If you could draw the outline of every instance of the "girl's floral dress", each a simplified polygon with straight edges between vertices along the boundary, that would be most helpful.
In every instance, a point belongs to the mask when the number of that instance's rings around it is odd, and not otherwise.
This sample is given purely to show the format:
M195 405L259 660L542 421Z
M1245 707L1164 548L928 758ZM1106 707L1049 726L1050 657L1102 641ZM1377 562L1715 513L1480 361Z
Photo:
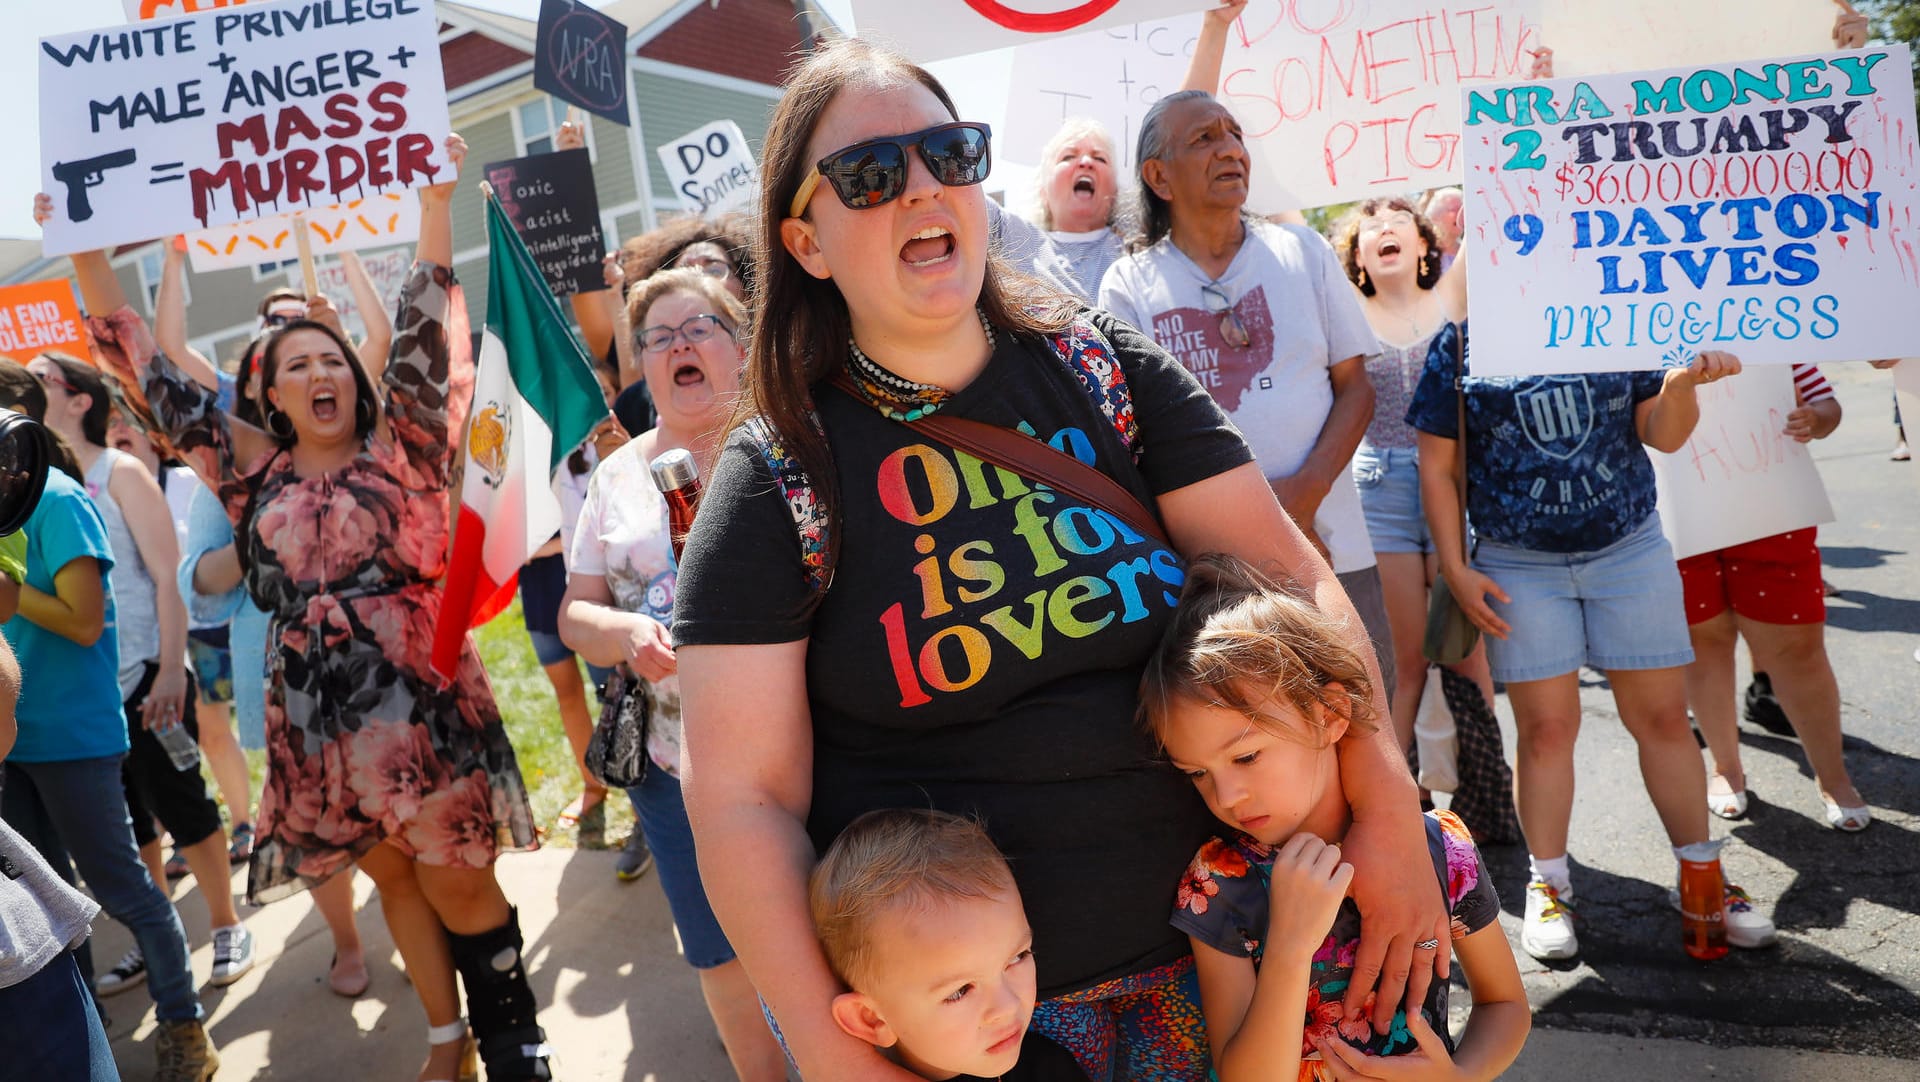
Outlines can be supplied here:
M527 792L472 638L463 645L456 680L443 689L428 668L446 561L452 455L449 433L460 431L473 379L471 359L448 344L468 337L458 289L450 269L416 262L402 291L391 356L380 385L391 440L370 437L350 464L326 476L302 480L284 448L248 464L235 464L228 418L214 396L157 352L147 326L128 307L89 324L107 366L145 397L155 423L198 474L216 489L240 539L247 592L270 616L266 718L268 771L257 819L259 840L250 865L248 902L262 905L327 879L385 840L427 865L487 868L500 852L537 846Z
M1238 832L1227 838L1216 837L1203 846L1182 878L1171 923L1198 941L1230 955L1250 958L1257 971L1262 961L1269 916L1270 875L1276 849ZM1396 1012L1389 1033L1376 1036L1368 1019L1345 1023L1341 1006L1351 978L1360 935L1360 914L1350 899L1343 902L1331 930L1312 958L1299 1082L1321 1082L1332 1077L1325 1072L1313 1039L1338 1037L1372 1055L1399 1055L1418 1049L1406 1025L1404 1011ZM1433 869L1442 884L1452 919L1452 938L1460 939L1496 921L1500 905L1470 832L1451 811L1428 812L1426 828ZM1447 1024L1448 981L1436 980L1431 984L1421 1013L1452 1050Z

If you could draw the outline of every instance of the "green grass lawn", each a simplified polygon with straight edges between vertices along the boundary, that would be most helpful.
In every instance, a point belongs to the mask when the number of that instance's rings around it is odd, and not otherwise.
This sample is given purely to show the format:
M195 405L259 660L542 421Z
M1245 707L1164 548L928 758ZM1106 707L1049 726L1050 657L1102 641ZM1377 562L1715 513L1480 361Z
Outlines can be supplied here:
M580 793L581 781L560 721L552 685L538 663L522 622L520 603L517 597L511 607L474 634L521 768L544 843L565 848L605 848L623 845L634 823L630 803L616 790L605 804L604 825L597 828L591 817L581 830L556 826L557 815ZM265 753L251 750L247 754L253 792L257 797L264 779ZM589 706L594 717L598 717L598 703L588 683ZM216 792L209 775L208 792Z

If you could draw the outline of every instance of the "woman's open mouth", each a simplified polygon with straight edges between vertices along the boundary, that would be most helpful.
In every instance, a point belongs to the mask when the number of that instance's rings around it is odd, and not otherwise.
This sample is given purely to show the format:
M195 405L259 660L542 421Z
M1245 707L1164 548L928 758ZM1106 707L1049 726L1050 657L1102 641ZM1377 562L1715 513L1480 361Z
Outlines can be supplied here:
M1095 179L1090 174L1082 174L1074 180L1072 191L1074 195L1095 196L1097 189Z
M704 372L699 366L692 364L686 364L677 367L673 370L672 377L673 383L677 386L693 386L703 384L707 381Z
M955 249L953 236L945 227L931 226L916 232L901 249L900 258L915 268L922 268L939 264L951 258Z
M1378 246L1377 252L1380 257L1396 256L1402 252L1402 244L1396 239L1389 237L1383 239Z
M339 411L337 398L334 392L330 390L321 390L314 395L311 400L311 409L316 420L324 422L331 421L337 417Z

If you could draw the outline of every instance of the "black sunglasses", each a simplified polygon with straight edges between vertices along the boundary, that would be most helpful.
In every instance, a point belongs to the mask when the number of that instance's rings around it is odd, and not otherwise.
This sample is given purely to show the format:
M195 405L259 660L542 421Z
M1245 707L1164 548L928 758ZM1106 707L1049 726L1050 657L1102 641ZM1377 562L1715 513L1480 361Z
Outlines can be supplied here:
M880 206L898 197L906 186L908 149L916 149L931 174L944 186L959 187L980 184L989 175L991 164L989 125L973 122L952 122L931 127L918 132L854 144L821 158L800 186L790 205L790 217L800 217L824 177L844 205L854 210Z

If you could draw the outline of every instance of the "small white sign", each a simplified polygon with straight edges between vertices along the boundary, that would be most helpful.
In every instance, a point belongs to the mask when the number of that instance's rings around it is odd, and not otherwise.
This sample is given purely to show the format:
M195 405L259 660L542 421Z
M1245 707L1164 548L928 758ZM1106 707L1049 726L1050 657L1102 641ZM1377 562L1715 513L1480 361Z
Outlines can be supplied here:
M1662 525L1678 559L1834 521L1835 517L1826 489L1806 445L1783 433L1788 415L1797 407L1790 370L1782 365L1748 369L1735 377L1698 388L1701 417L1686 445L1673 455L1648 450L1655 467Z
M734 211L750 211L759 195L759 171L750 146L738 125L731 120L716 121L659 147L657 152L684 210L710 219Z
M420 216L418 197L411 191L389 193L302 213L315 257L328 253L410 243L417 239ZM293 215L286 214L190 233L185 237L193 267L196 273L279 262L299 257Z

